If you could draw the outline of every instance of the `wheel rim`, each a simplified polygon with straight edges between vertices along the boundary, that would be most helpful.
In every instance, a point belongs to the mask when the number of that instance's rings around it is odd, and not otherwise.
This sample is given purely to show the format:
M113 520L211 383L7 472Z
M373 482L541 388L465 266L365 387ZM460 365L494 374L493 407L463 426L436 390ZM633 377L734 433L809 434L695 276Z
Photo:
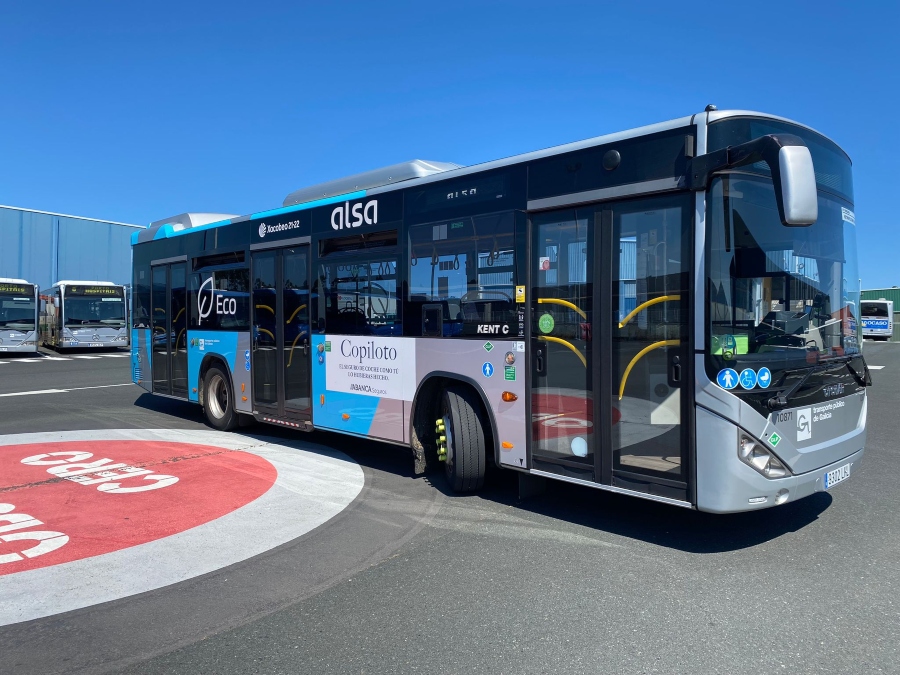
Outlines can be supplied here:
M224 417L228 406L228 389L222 376L216 374L211 378L207 397L210 414L216 419L220 419Z

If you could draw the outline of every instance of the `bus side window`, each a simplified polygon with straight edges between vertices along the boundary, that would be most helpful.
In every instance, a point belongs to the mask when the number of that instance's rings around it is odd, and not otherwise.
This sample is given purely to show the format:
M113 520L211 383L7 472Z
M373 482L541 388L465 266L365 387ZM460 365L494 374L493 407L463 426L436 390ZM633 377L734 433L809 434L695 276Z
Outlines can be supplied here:
M315 323L317 332L327 332L332 334L398 336L402 334L400 319L400 306L398 302L397 259L391 255L373 259L368 257L364 260L349 257L320 263L319 274L313 289L313 304L316 312Z
M514 243L514 216L512 211L484 216L467 217L410 227L409 236L410 253L407 334L422 335L425 318L423 313L425 306L441 305L442 328L440 332L431 326L427 333L444 337L459 336L482 336L479 328L487 324L500 333L500 326L506 326L509 334L517 334L512 330L516 325Z

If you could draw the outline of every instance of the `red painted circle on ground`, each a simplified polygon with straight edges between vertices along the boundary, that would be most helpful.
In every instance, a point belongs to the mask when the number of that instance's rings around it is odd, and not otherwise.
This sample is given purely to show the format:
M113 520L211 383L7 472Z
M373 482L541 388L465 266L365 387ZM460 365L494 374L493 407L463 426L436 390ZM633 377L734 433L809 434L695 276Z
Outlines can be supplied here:
M55 565L127 548L176 534L219 518L257 499L273 486L278 471L266 460L254 454L198 444L149 441L110 441L106 440L0 446L0 575Z
M583 435L592 431L593 426L592 399L585 397L539 392L534 394L532 405L532 419L534 438L553 438ZM621 418L621 412L614 406L611 411L612 424L618 423Z

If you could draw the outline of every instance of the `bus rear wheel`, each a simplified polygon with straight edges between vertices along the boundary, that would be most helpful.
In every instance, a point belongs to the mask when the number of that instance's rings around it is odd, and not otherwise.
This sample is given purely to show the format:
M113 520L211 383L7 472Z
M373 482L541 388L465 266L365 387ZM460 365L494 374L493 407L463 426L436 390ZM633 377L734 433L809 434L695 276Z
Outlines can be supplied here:
M203 408L206 417L211 426L223 431L234 429L239 423L238 415L234 409L232 392L229 379L225 372L218 366L210 366L204 378L204 393Z
M442 397L442 418L438 424L443 426L445 440L441 443L446 452L445 463L445 472L451 488L454 492L470 492L480 489L484 482L486 458L485 425L486 421L482 409L480 400L471 388L451 385L444 390Z

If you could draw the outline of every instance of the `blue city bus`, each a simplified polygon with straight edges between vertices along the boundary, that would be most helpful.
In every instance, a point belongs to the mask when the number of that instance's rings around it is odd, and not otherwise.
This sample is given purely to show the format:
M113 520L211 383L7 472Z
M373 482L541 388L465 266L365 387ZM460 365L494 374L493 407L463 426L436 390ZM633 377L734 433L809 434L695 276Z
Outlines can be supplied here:
M487 463L520 473L521 480L553 479L711 512L747 511L783 504L835 486L854 474L865 448L868 372L862 355L851 161L834 142L806 126L770 115L710 108L696 115L470 167L417 160L296 190L277 208L244 216L190 212L156 221L133 236L132 370L134 382L149 392L199 403L211 426L225 431L254 421L300 430L318 429L410 447L416 472L442 466L452 490L464 492L481 488Z
M22 279L0 277L0 354L11 353L37 353L39 348L39 287Z

